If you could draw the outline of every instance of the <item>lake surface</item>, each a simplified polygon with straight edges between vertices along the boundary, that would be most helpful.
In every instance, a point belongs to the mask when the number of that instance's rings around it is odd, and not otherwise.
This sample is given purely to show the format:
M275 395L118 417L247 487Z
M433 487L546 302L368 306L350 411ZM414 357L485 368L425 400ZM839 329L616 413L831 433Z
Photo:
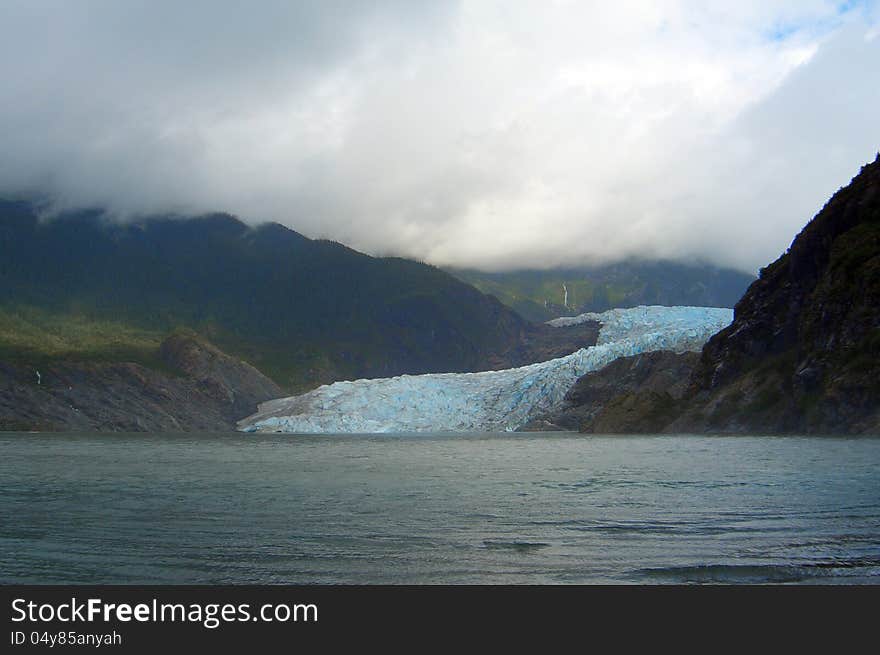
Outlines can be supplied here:
M21 583L880 583L880 439L783 437L609 437L562 434L391 436L170 435L0 434L0 583Z

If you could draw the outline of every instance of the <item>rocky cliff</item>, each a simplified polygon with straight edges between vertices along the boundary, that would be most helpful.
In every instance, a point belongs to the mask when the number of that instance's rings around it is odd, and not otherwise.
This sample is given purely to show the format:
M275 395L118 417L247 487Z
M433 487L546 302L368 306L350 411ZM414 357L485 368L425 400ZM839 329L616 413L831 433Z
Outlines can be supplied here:
M228 356L209 343L190 335L174 334L163 342L160 353L166 370L159 371L135 363L58 362L39 367L20 364L0 364L0 430L167 431L212 431L232 429L236 420L253 412L259 403L284 394L278 386L250 365Z
M880 155L834 196L796 238L788 252L764 269L736 306L734 323L708 342L696 369L682 416L672 424L671 429L722 431L755 431L825 433L880 432Z
M767 433L880 433L880 155L846 186L840 189L794 240L788 252L764 269L736 306L734 322L706 343L681 400L671 406L649 396L638 397L638 385L629 396L616 399L616 419L595 427L597 431ZM609 420L614 407L608 405L603 412Z
M563 405L558 411L538 418L523 427L523 431L572 430L591 433L614 433L643 432L659 422L674 420L678 404L685 392L689 378L700 356L696 352L675 353L668 351L656 351L617 359L602 369L582 376L566 395Z

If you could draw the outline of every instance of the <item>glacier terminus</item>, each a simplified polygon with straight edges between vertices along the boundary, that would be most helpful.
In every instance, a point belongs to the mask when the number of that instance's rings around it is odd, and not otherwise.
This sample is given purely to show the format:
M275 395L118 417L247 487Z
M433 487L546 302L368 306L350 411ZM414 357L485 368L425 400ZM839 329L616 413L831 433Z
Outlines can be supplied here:
M296 433L300 434L341 433L482 432L513 431L533 418L556 408L577 379L585 374L602 368L617 358L658 350L679 352L698 351L709 338L732 322L734 310L725 308L642 306L554 319L548 323L556 327L592 320L600 321L601 326L597 344L560 358L507 370L461 373L406 375L389 378L335 382L301 395L268 401L260 405L257 413L239 422L238 429L247 432Z

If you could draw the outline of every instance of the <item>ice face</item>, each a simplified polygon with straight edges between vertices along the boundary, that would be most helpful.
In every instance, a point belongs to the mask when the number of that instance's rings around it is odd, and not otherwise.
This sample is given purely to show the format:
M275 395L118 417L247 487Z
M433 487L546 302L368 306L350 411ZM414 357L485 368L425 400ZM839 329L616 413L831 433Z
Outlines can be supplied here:
M557 319L549 323L558 327L596 319L602 324L597 345L579 350L565 357L512 369L474 373L407 375L390 378L339 382L323 386L302 395L274 400L261 404L257 413L239 422L239 429L248 432L317 433L369 433L459 431L511 431L560 404L568 390L580 376L602 368L617 358L657 350L687 351L700 349L708 338L732 322L733 310L720 308L643 306Z

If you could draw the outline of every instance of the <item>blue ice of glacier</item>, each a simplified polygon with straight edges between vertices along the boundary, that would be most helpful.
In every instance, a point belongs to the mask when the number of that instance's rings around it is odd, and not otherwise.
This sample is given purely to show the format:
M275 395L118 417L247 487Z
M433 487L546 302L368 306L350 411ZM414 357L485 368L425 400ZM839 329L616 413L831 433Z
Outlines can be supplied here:
M511 431L558 406L579 376L602 368L617 358L657 350L687 351L699 350L708 338L732 322L733 310L721 308L644 306L556 319L549 324L560 327L594 319L602 323L597 345L579 350L567 356L518 368L486 372L407 375L390 378L347 381L325 385L303 395L273 400L260 405L257 413L239 422L239 429L249 432L316 433L363 433L465 431Z

